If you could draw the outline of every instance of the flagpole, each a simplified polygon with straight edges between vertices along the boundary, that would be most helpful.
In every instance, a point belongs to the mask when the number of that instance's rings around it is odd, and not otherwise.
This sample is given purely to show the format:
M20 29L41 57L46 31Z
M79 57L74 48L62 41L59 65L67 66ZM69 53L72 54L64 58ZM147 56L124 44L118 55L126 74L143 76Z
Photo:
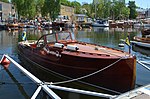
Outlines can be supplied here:
M131 49L130 38L130 34L128 33L126 38L125 43L128 47L129 51L128 50L129 54L131 53Z

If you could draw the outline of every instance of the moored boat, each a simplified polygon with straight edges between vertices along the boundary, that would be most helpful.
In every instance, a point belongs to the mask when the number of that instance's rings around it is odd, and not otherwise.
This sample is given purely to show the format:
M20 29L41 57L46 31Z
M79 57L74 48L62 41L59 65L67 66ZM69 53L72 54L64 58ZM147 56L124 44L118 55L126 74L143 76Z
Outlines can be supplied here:
M133 51L138 52L145 55L150 56L150 50L149 49L145 47L146 48L139 46L133 45L132 48Z
M49 69L53 71L72 78L85 77L83 76L88 75L86 78L80 80L90 83L104 87L113 90L120 92L124 92L134 88L136 73L136 60L135 56L133 56L126 52L107 47L94 44L86 43L77 41L73 38L72 33L66 31L64 32L54 33L50 34L46 34L44 35L36 41L31 40L19 42L18 46L19 52L21 55L36 63L40 65L44 68Z
M148 37L148 35L145 37L138 37L136 36L132 39L135 41L131 41L133 45L134 44L142 47L149 48L150 48L150 37Z
M12 30L18 30L18 23L10 23L6 24L6 27Z
M148 35L150 35L150 29L143 29L141 32L143 36Z
M97 27L109 27L109 25L108 20L99 20L101 19L97 20L94 22L92 22L92 26Z

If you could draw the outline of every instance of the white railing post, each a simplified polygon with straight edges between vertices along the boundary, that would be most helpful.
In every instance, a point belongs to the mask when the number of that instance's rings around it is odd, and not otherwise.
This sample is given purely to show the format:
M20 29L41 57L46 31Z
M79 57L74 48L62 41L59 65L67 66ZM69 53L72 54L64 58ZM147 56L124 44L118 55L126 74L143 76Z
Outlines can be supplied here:
M42 85L41 87L40 85L32 96L31 99L35 99L41 90L42 89Z
M60 90L71 92L82 94L93 96L101 97L108 98L113 98L117 96L114 95L105 94L101 93L88 91L77 89L65 87L52 85L48 85L49 88Z

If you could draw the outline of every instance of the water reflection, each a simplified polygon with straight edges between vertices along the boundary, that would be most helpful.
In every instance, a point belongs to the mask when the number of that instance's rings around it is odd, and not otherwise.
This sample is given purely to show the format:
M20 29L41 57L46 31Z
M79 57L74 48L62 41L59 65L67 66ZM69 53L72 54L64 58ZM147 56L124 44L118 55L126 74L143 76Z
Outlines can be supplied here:
M12 80L14 84L15 84L22 95L23 97L24 95L24 98L28 99L27 98L29 99L29 97L25 90L24 89L20 82L17 81L17 80L8 69L5 69L5 70L9 76ZM6 82L5 82L6 84L8 83Z
M109 30L109 27L93 27L93 31L97 33L106 32L110 31Z

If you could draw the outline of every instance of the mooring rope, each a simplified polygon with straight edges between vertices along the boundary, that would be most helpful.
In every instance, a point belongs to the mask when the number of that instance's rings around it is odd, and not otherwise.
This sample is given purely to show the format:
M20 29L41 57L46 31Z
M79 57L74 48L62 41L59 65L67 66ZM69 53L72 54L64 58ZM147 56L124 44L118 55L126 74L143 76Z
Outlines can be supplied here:
M46 84L51 84L49 85L53 84L53 85L67 83L72 82L86 78L94 75L107 69L111 67L115 64L121 60L125 58L126 57L122 57L118 59L118 60L111 64L99 70L87 75L73 79L59 82L53 82L55 83L51 82L46 82Z
M149 67L144 64L142 63L144 62L139 61L138 59L137 62L138 63L148 70L150 71L150 67Z

